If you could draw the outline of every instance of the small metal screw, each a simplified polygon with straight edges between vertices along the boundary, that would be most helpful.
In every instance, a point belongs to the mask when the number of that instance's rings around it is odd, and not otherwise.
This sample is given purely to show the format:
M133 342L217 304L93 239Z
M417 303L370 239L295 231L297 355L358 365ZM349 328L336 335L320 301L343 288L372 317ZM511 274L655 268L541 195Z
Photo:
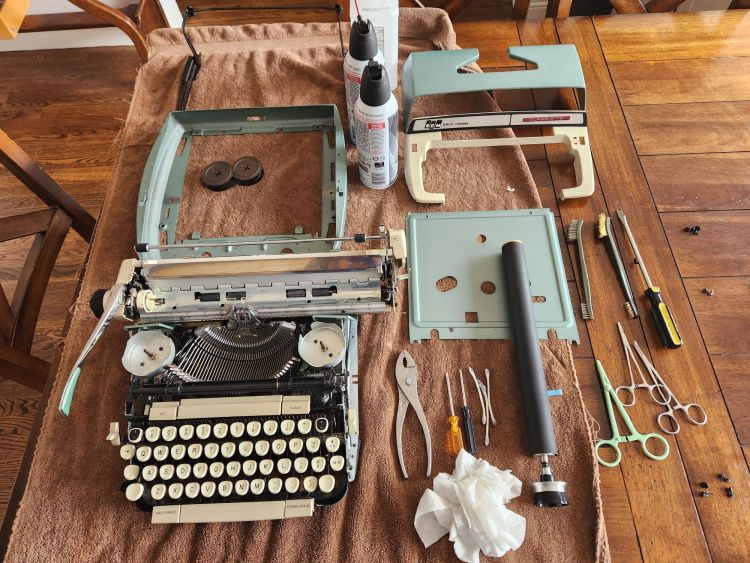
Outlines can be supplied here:
M707 491L701 491L699 494L700 496L705 498L710 496L710 493Z
M699 485L701 488L706 489L710 486L709 485L708 483L704 481L705 482L700 482Z
M727 496L731 498L732 497L734 496L734 492L732 487L726 487L725 490Z
M684 228L684 231L692 233L694 235L698 235L701 229L701 227L697 225L695 226L689 226Z
M706 288L708 287L702 289L703 293L709 296L714 296L715 294L715 290L710 288Z
M718 475L718 478L723 482L727 483L731 481L730 477L727 475L722 473Z

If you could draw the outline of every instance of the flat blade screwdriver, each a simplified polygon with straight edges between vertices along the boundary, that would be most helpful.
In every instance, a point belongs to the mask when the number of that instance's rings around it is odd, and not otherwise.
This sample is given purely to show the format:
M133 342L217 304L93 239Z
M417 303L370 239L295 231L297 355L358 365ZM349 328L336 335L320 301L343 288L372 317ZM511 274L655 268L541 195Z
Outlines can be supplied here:
M458 425L458 417L455 415L449 375L447 371L445 374L448 391L448 395L450 407L450 416L448 420L450 426L446 438L446 446L449 452L454 455L458 455L463 447L463 440L461 431Z
M477 450L476 446L476 442L471 414L466 397L462 370L459 370L463 404L461 408L462 418L466 443L465 449L474 456Z
M664 346L670 349L675 349L682 346L683 341L670 310L662 298L660 289L653 284L644 264L641 256L623 210L617 209L617 215L621 222L635 257L635 262L639 267L643 278L647 286L645 293L651 305L651 313L661 339Z

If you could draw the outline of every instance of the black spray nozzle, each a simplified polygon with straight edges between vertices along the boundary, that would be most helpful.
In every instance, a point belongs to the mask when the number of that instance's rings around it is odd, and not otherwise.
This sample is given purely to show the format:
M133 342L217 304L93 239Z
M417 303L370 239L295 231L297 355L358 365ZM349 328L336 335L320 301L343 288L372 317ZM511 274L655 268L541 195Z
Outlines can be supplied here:
M370 20L365 20L359 15L356 21L352 23L349 41L349 54L356 60L363 61L371 59L375 57L378 51L378 47L377 38L373 24Z
M376 61L371 59L362 74L360 90L360 99L366 104L374 107L384 105L390 99L391 93L389 81L384 66Z

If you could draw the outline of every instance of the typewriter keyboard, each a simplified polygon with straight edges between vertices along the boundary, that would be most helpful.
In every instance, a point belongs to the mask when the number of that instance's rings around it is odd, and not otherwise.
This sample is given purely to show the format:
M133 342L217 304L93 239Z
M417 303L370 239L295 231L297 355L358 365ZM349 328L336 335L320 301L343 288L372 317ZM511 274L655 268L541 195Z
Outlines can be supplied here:
M131 423L126 442L120 449L120 455L128 464L124 470L126 498L147 510L152 508L152 523L216 522L266 520L312 515L314 504L330 504L343 497L348 484L343 408L327 408L310 411L308 396L306 402L295 396L293 401L282 402L281 396L274 396L269 404L259 401L259 397L211 399L189 399L174 403L153 403L148 420L141 425Z

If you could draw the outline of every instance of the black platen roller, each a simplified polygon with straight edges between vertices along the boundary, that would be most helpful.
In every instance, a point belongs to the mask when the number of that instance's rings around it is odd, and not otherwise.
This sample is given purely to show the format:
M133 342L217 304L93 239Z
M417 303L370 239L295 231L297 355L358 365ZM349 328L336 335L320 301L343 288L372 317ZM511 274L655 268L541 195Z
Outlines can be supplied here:
M519 241L511 241L502 246L502 258L508 305L516 354L517 366L523 405L529 455L556 454L557 450L546 382L537 332L523 243Z
M539 456L542 461L542 473L539 482L532 484L536 506L566 506L568 502L565 492L565 483L554 480L548 460L548 456L557 454L557 448L537 330L524 247L522 241L511 241L503 245L501 258L507 295L506 295L516 355L518 377L523 405L527 446L530 456Z

